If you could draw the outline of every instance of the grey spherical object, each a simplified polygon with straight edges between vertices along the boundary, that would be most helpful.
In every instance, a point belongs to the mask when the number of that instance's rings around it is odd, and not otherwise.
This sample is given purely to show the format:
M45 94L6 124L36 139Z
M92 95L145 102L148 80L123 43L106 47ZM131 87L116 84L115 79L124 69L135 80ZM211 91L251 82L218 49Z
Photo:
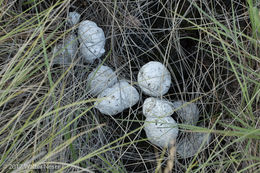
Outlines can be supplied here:
M98 95L98 99L101 99L95 103L95 108L96 108L102 113L108 115L115 115L130 107L131 107L137 103L139 99L139 94L137 90L127 82L125 80L121 80L113 86L104 90Z
M144 128L146 135L149 141L153 144L159 147L167 147L174 143L178 135L178 128L177 124L173 118L169 117L157 118L149 117L145 119Z
M55 46L53 52L56 57L54 57L53 64L70 64L76 56L77 49L78 47L78 43L77 38L75 34L70 34L65 38L64 42L59 44Z
M87 20L80 22L78 30L79 39L80 43L80 50L81 54L86 62L89 63L93 63L95 59L96 59L100 58L105 51L104 47L105 45L105 36L103 30L99 27L97 26L95 22Z
M115 72L109 67L107 66L102 65L100 66L99 66L95 69L88 75L87 82L87 86L89 87L89 91L92 95L96 96L97 95L107 88L108 88L114 85L118 80L117 81L117 76Z
M172 103L173 108L176 112L178 116L178 117L183 124L196 125L199 119L199 110L196 104L195 103L191 103L183 101L176 101Z
M176 152L177 150L178 155L182 158L188 158L193 156L197 154L196 153L200 152L206 148L210 142L211 138L210 134L204 133L197 133L193 132L195 133L189 133L185 136L178 142Z
M79 22L80 18L80 14L74 11L75 12L69 12L68 17L67 23L71 26L75 25Z
M171 116L173 113L173 108L170 102L166 100L162 99L154 98L155 97L150 97L146 99L145 100L143 104L143 112L144 116L149 117L162 117Z
M171 76L169 72L165 66L161 63L156 61L152 61L142 66L138 74L138 83L140 87L144 93L150 96L155 96L153 97L161 96L167 93L171 85Z

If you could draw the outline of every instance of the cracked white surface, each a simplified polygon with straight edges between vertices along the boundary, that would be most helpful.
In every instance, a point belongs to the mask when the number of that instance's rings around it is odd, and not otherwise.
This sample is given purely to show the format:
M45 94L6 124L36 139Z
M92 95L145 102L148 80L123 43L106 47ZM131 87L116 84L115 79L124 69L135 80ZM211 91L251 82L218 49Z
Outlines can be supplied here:
M183 124L196 125L199 119L199 110L196 104L195 103L191 103L184 101L176 101L172 103L173 108L176 112L178 116Z
M97 59L101 57L104 54L105 50L104 48L105 44L105 36L103 30L99 27L97 26L95 22L87 20L80 22L78 30L79 39L80 43L80 50L81 54L86 62L89 63L93 63L95 59Z
M154 98L155 97L150 97L146 99L145 100L143 104L143 113L147 118L150 117L162 117L171 116L173 113L173 108L170 102L166 100L162 99Z
M60 43L55 46L53 51L55 56L53 62L53 64L70 64L74 58L75 58L78 47L78 43L77 38L75 35L76 34L69 34L65 39L63 43Z
M98 104L95 107L102 113L108 115L115 115L130 107L131 107L137 103L139 99L139 94L137 90L126 81L124 80L120 80L120 81L111 87L106 89L103 91L98 95L98 99L102 99L94 104Z
M80 18L80 14L74 11L75 12L69 12L68 17L67 23L71 26L75 25L79 22Z
M153 144L160 147L167 147L174 143L178 135L178 128L177 124L173 118L169 117L157 118L149 117L145 119L144 128L146 135L149 141Z
M118 80L117 81L117 76L115 72L109 67L107 66L101 65L96 68L88 75L87 82L88 82L87 86L89 86L89 91L91 94L95 96L102 92L105 89L114 85Z
M192 133L188 133L178 142L176 151L179 155L180 156L185 159L193 156L197 153L200 152L207 147L210 142L211 138L210 134L204 133L198 133L194 132Z
M161 96L167 93L171 85L171 76L169 72L165 66L161 63L156 61L152 61L142 66L138 74L138 83L143 92L147 95L157 97L157 96Z

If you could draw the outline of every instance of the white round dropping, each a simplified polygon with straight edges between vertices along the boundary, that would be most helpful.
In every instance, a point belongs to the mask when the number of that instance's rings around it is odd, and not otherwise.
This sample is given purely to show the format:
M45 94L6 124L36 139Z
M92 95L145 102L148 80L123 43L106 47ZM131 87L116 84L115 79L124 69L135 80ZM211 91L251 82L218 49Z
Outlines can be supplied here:
M149 117L162 117L171 116L173 113L173 108L170 102L166 100L156 98L152 97L146 98L143 104L143 112L144 116L148 118Z
M104 90L98 95L98 99L101 99L95 103L95 108L96 108L102 113L108 115L115 115L130 107L134 105L138 102L139 98L139 94L136 89L127 82L125 80L121 80L113 86Z
M192 157L192 156L196 155L196 153L200 152L206 148L209 144L211 140L211 138L210 134L204 133L190 133L185 135L177 144L177 148L176 151L179 155L180 156L185 159L186 158Z
M80 43L80 51L83 57L87 63L93 63L95 59L100 58L105 51L104 47L105 45L105 36L103 30L99 27L97 26L95 22L87 20L80 22L78 30L79 39Z
M95 96L102 92L105 89L114 85L118 80L117 81L117 76L115 72L109 67L107 66L102 65L100 66L99 66L91 72L88 76L87 81L87 85L90 89L89 91L91 94Z
M137 103L139 101L140 97L138 91L137 92L136 88L131 85L125 80L120 80L119 85L120 90L121 88L121 92L122 102L125 108L126 109L131 107Z
M167 93L170 87L171 83L171 76L169 72L165 66L161 63L156 61L152 61L142 66L138 74L138 83L143 92L148 95L158 97L156 96L161 96Z
M149 117L145 119L144 128L146 135L149 141L153 144L160 147L167 147L174 143L177 137L178 133L178 128L177 124L173 118L169 117L157 118Z
M67 36L62 44L57 44L54 48L53 52L56 57L54 57L53 64L70 64L74 58L76 54L78 46L78 43L77 38L75 34L69 34L71 35Z
M196 104L195 103L191 103L183 101L176 101L172 103L173 108L176 112L182 123L185 124L196 125L199 119L199 110Z
M79 21L80 19L80 14L74 11L75 12L69 12L67 22L70 26L76 25Z

